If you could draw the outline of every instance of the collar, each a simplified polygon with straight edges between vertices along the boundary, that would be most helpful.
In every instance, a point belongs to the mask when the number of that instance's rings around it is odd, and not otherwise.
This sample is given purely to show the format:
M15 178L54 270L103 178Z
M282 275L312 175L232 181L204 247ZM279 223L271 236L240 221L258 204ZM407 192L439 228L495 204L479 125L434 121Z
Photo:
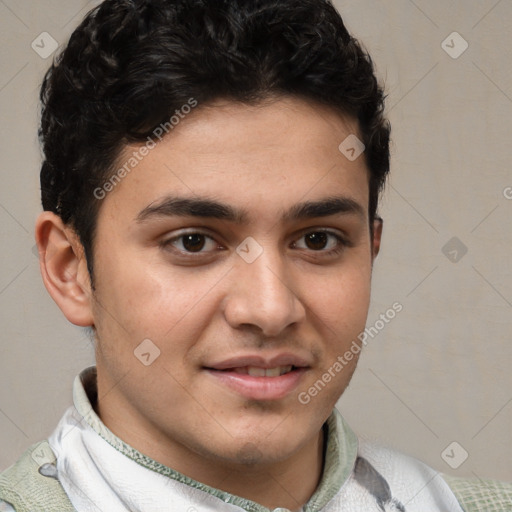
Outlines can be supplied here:
M97 399L96 367L92 366L81 372L75 379L73 386L73 399L75 408L93 430L114 448L143 467L221 499L223 501L240 507L244 510L258 512L268 512L266 508L256 503L215 488L208 486L154 460L130 446L118 437L107 428L96 413L94 409ZM349 478L353 470L357 456L358 444L357 437L335 407L325 424L327 430L324 468L321 480L315 492L303 508L303 512L319 512L334 497Z

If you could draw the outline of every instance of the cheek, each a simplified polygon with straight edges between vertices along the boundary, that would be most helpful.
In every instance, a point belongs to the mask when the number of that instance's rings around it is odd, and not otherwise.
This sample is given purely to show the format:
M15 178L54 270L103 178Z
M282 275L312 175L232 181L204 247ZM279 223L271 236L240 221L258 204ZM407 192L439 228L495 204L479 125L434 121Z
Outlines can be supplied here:
M363 262L341 268L340 270L313 282L306 283L307 297L307 303L323 325L323 329L331 340L334 337L341 342L346 342L348 337L356 336L363 329L367 317L370 299L371 267Z
M189 268L175 268L155 258L148 259L136 254L131 257L125 253L124 258L113 258L112 253L102 259L96 282L101 283L97 290L98 303L95 318L99 335L106 339L130 338L135 343L147 338L151 339L160 346L164 347L168 345L170 340L183 339L193 339L195 333L200 331L213 315L212 299L216 285L221 281L225 270L219 269L207 272Z

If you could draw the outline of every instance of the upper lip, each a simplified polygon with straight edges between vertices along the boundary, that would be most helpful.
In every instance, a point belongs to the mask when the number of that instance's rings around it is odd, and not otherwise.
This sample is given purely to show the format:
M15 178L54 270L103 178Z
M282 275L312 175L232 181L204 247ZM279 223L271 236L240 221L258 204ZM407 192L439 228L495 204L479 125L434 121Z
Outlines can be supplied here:
M207 365L206 368L218 370L224 370L234 368L241 368L249 366L269 369L283 366L308 367L312 365L309 360L303 357L290 353L281 353L273 356L266 356L259 354L252 354L236 356L217 362L212 363Z

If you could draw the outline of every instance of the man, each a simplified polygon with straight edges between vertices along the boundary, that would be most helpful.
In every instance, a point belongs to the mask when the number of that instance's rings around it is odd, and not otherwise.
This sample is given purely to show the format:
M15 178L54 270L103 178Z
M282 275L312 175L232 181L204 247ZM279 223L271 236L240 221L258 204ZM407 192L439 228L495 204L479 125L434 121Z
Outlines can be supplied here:
M46 76L41 93L43 108L40 134L45 156L41 173L43 211L36 224L36 235L45 287L70 322L93 330L97 367L86 369L74 382L74 402L48 440L34 446L0 477L2 510L94 511L236 510L371 511L434 511L512 510L512 487L498 482L477 483L444 477L419 461L383 448L360 442L334 407L355 371L369 305L372 267L381 243L382 222L377 213L378 199L389 169L389 127L383 115L383 93L374 76L372 62L346 30L335 8L325 0L145 0L107 0L86 17Z

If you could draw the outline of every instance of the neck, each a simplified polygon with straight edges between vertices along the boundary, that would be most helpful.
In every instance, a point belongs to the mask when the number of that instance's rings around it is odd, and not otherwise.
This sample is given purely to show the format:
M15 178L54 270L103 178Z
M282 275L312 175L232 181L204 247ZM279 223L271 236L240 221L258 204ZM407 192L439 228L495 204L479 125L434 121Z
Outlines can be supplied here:
M250 500L260 504L270 509L281 508L292 510L298 510L307 502L316 490L320 482L322 476L324 460L324 435L322 429L310 445L285 461L263 467L245 467L233 470L227 475L221 485L217 487L230 493Z

